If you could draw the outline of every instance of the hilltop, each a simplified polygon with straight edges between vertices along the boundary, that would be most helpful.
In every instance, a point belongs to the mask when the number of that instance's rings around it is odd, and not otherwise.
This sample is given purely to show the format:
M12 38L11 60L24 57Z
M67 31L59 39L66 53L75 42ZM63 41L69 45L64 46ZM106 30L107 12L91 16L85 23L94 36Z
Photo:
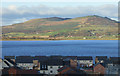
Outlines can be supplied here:
M94 16L89 16L73 18L62 18L56 17L46 18L34 19L27 21L23 23L21 23L5 26L2 27L3 31L3 39L50 39L48 40L53 39L117 39L118 35L118 22L110 19L111 18L104 17L93 15Z

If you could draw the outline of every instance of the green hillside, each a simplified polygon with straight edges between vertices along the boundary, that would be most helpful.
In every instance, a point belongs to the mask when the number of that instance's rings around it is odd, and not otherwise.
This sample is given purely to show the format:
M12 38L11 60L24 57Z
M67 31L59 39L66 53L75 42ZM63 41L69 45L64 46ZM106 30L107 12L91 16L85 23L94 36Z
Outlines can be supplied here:
M2 34L3 38L3 40L20 39L18 40L27 39L45 39L50 40L50 39L54 40L55 39L102 39L117 39L118 37L118 23L115 21L105 17L102 17L94 15L95 16L89 16L74 18L72 19L68 18L64 18L54 17L48 18L34 19L27 21L23 23L15 24L7 26L3 26L2 28L3 30Z

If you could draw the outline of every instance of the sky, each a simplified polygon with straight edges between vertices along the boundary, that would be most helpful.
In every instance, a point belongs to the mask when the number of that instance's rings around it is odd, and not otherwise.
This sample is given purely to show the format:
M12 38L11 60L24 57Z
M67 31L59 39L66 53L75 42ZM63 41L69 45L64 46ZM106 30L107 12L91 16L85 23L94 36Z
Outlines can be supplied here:
M0 12L0 13L2 17L2 26L9 25L17 23L19 23L27 21L31 19L41 18L54 17L70 18L81 17L91 15L98 15L104 17L108 17L112 19L117 20L118 16L118 1L114 0L111 0L107 1L109 0L94 1L94 0L91 2L88 0L83 0L85 1L81 0L82 1L74 0L75 1L70 0L69 2L64 0L64 1L55 0L49 1L51 0L46 0L47 2L45 2L42 0L37 1L39 0L34 1L36 0L31 0L31 2L26 1L22 0L16 0L18 1L12 0L4 0L1 4L2 8L2 12Z

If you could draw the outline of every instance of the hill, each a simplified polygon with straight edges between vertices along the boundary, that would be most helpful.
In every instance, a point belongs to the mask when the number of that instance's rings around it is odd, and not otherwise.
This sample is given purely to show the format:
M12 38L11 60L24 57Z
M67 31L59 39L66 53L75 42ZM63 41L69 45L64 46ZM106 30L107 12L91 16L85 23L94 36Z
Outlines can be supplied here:
M117 39L118 31L118 22L117 22L106 17L102 17L94 15L93 16L89 16L73 18L74 19L68 18L64 18L54 17L48 18L34 19L27 21L23 23L15 24L7 26L3 26L2 29L3 29L2 36L3 34L3 39Z

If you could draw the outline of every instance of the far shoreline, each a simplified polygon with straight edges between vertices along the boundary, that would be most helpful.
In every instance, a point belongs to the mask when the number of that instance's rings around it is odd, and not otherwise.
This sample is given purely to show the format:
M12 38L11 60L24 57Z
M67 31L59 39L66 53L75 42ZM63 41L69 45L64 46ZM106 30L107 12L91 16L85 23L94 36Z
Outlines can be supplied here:
M32 39L30 40L0 40L1 41L56 41L67 40L65 41L70 40L120 40L118 39L64 39L52 40L37 40L33 39L35 40Z

